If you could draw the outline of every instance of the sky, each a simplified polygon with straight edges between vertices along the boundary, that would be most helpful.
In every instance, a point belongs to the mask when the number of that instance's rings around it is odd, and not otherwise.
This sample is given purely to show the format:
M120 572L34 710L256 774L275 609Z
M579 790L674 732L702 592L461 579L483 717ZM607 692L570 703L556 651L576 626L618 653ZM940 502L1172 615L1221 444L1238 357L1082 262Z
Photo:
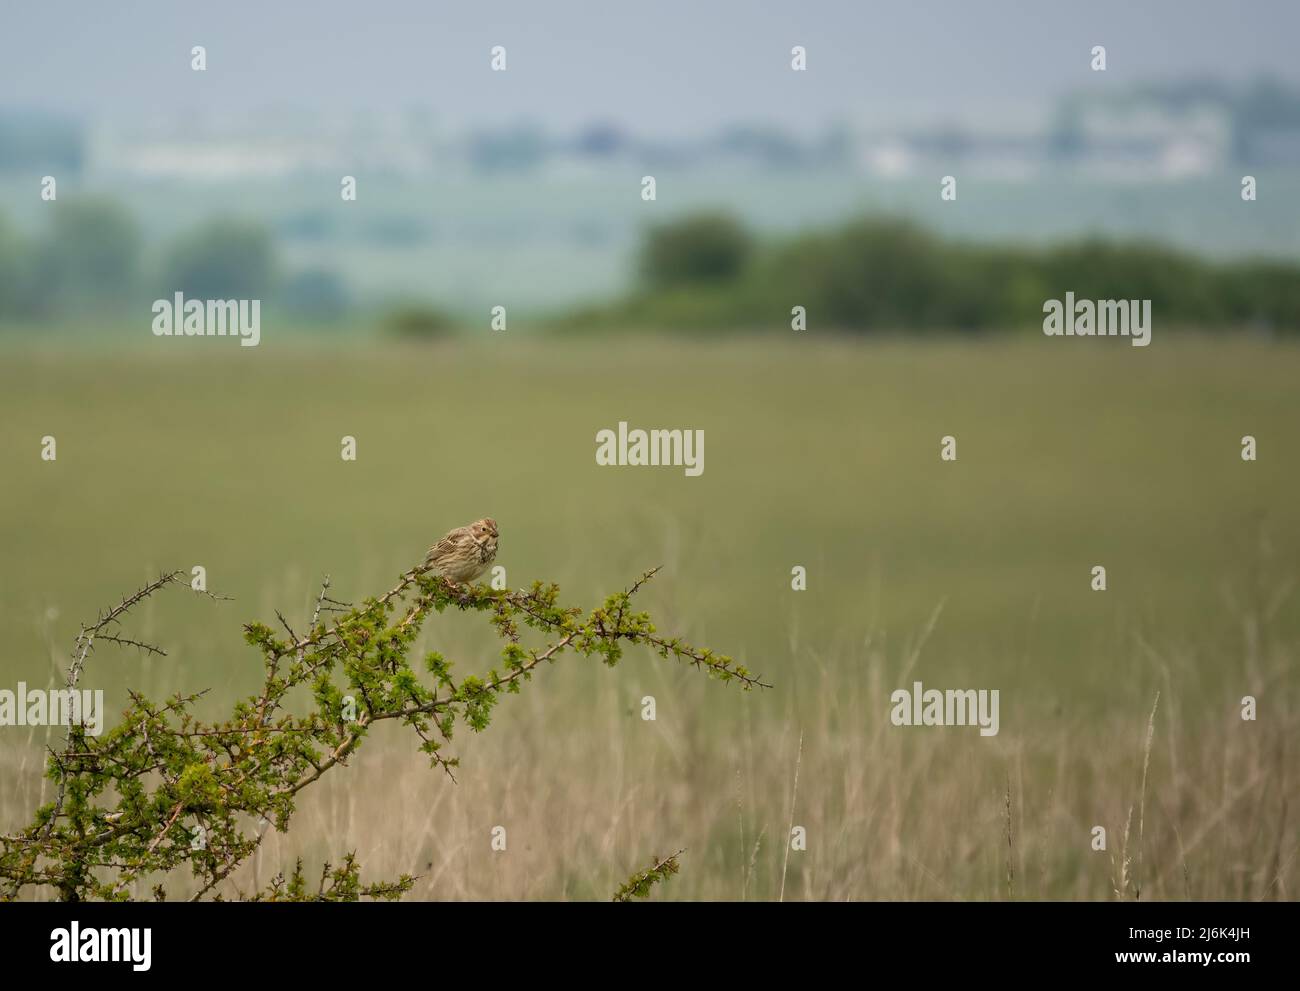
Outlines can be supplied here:
M561 131L594 121L613 121L641 133L690 134L744 119L811 131L830 122L896 123L917 117L974 123L1034 117L1065 91L1145 80L1200 76L1241 80L1269 73L1300 84L1298 0L1086 0L953 0L874 3L867 0L646 0L485 0L445 3L422 0L314 0L310 3L164 0L0 0L0 107L139 121L175 114L241 114L294 108L321 114L431 109L441 121L458 126L490 125L524 119ZM491 73L488 53L494 44L507 47L508 71ZM792 73L789 52L795 44L807 48L808 72ZM1090 71L1090 48L1107 46L1107 73ZM190 71L190 48L207 47L207 72Z

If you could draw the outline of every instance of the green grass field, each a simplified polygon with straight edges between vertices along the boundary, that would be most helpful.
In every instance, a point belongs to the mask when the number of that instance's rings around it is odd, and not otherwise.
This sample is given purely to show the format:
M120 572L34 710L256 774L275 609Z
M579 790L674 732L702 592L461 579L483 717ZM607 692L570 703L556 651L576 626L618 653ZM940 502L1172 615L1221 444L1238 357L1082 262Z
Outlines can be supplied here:
M241 622L306 616L322 574L349 601L384 589L450 526L494 515L510 586L555 579L569 600L589 606L651 566L665 566L642 597L661 627L740 658L775 687L747 694L637 652L612 671L570 658L503 703L481 738L457 738L461 784L430 770L404 734L380 732L357 760L304 798L295 830L267 842L255 870L262 882L298 853L313 863L355 848L369 877L418 871L417 898L607 897L628 872L683 847L682 871L657 897L788 898L1059 898L1295 897L1297 755L1300 614L1291 591L1300 549L1300 346L1161 338L1148 348L1088 339L862 344L817 340L560 344L498 335L480 344L311 348L180 339L137 351L9 348L0 353L0 511L3 515L0 688L59 681L79 622L161 570L202 565L226 603L173 594L151 602L130 627L169 648L162 660L99 649L84 680L120 712L128 686L156 694L214 688L199 710L212 716L260 682L259 658L240 641ZM916 679L928 687L1000 689L1001 733L986 740L970 729L892 727L887 696ZM705 470L597 467L594 434L618 424L705 430ZM42 796L42 731L3 728L0 831L24 825ZM430 622L424 638L469 671L495 662L491 632L450 613ZM1159 691L1148 780L1140 789L1147 721ZM785 854L791 823L808 828L807 850ZM492 853L489 831L507 826L509 852ZM1242 435L1258 438L1259 461L1241 461ZM957 438L958 461L939 460L942 436ZM1258 721L1239 718L1245 694L1259 698ZM343 435L358 439L356 463L339 458ZM793 566L807 567L808 591L790 590ZM1108 829L1107 852L1090 849L1092 826ZM1108 591L1091 591L1090 569L1107 568ZM642 696L656 696L658 720L640 719ZM44 435L57 438L57 462L39 458Z

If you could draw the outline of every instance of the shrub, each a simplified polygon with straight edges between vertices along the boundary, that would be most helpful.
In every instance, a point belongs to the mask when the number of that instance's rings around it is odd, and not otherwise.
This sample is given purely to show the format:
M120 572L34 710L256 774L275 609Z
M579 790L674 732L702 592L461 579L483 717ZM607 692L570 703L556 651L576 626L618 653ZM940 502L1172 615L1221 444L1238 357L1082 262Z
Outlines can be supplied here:
M209 895L258 849L266 822L287 831L300 793L355 755L376 722L393 720L409 727L432 766L452 776L459 760L446 752L458 729L485 730L502 693L515 693L567 650L615 666L628 646L638 645L746 688L763 683L730 658L657 634L648 614L634 610L632 599L654 571L589 612L559 603L559 587L536 581L529 590L512 591L454 584L419 567L406 572L394 587L354 608L329 598L325 581L307 632L299 635L279 616L282 633L260 622L245 625L245 641L261 655L263 686L257 694L235 702L227 718L205 723L190 711L197 694L153 702L134 692L120 724L96 738L82 725L71 725L63 751L51 754L47 772L57 794L20 833L0 837L0 894L12 899L28 888L53 890L63 901L128 899L135 883L150 875L188 871L196 881L190 901ZM479 674L456 674L451 661L435 651L425 655L419 675L408 658L426 618L449 608L484 616L504 642L498 667ZM348 853L337 868L326 865L316 890L309 890L300 864L262 891L236 893L252 900L345 900L398 897L412 887L413 876L363 885L355 859ZM104 642L162 653L160 648L123 635L120 623L132 608L164 587L184 583L177 571L148 584L80 630L66 684L73 689L93 648ZM159 900L168 894L161 882L153 890ZM540 643L525 647L526 629Z
M381 321L381 326L384 332L394 336L412 339L429 339L449 335L455 327L453 320L445 313L435 308L419 303L409 303L398 306L384 315Z

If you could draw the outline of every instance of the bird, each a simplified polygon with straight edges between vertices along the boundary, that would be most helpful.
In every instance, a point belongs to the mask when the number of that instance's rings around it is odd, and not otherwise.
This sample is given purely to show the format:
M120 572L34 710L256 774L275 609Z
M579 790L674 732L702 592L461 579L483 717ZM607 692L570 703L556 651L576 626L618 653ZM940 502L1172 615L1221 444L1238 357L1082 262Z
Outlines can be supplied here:
M457 583L472 582L483 574L494 560L497 552L499 531L496 521L491 518L482 518L468 525L453 529L429 549L423 566L431 572Z

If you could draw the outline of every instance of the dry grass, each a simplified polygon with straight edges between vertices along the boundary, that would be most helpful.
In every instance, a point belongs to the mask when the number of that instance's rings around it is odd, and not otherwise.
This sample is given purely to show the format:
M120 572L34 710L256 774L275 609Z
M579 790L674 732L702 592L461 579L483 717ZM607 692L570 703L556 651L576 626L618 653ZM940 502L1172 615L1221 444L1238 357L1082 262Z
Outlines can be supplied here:
M380 731L350 766L305 796L291 834L269 833L261 854L233 883L252 888L301 854L312 866L354 848L373 879L413 870L422 875L411 897L425 899L606 899L631 868L662 851L686 847L681 875L657 897L687 899L1290 899L1297 890L1297 840L1285 797L1296 792L1297 702L1294 655L1247 635L1234 655L1206 658L1193 649L1165 652L1134 644L1135 683L1161 680L1160 704L1144 713L1143 691L1100 723L1035 718L1005 692L1001 734L983 739L972 729L894 727L888 719L890 690L925 669L923 635L896 656L868 643L838 667L860 675L841 679L808 650L800 693L817 701L796 720L788 690L745 696L636 655L615 671L586 669L575 659L544 673L528 693L506 699L487 733L458 742L464 761L458 786L430 770L400 732ZM5 750L3 819L11 823L50 795L34 759L42 731L28 731L29 739ZM1196 673L1205 663L1233 664L1261 703L1258 721L1242 721L1238 697L1200 695ZM782 840L794 825L807 829L807 850L791 852ZM640 719L641 694L657 696L658 720ZM1093 825L1107 828L1108 852L1091 850ZM491 830L506 826L508 850L491 850ZM588 697L581 720L572 719L573 698Z

